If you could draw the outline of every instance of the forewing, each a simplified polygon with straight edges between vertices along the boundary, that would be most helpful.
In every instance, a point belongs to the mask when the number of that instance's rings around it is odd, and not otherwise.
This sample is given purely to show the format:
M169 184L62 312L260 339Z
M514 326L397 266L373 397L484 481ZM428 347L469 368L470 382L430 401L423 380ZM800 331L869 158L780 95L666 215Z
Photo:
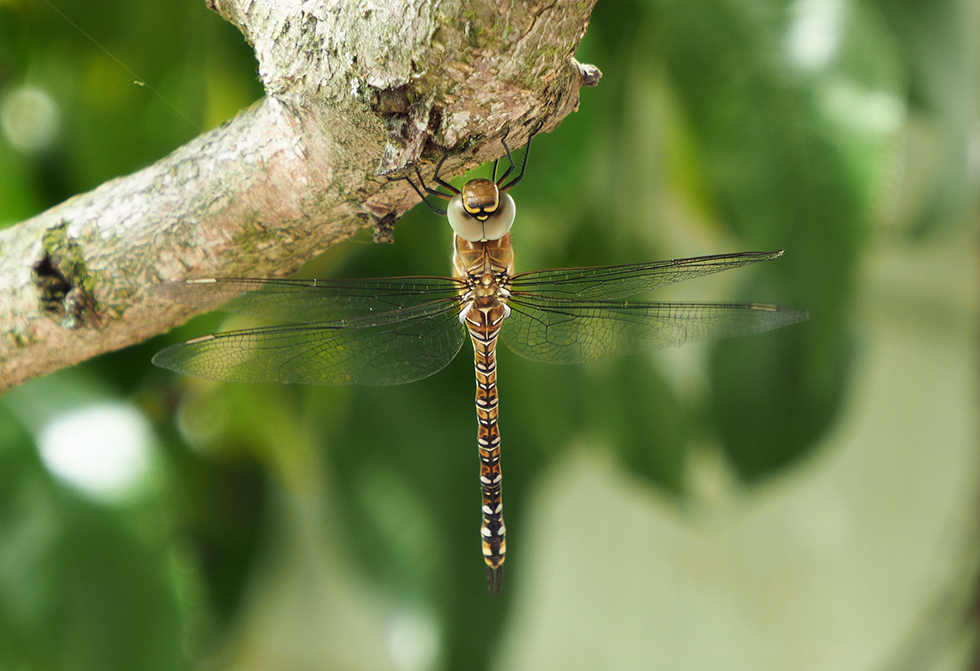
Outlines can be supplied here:
M506 346L520 356L538 362L568 364L590 361L604 357L675 346L693 342L735 337L768 331L807 319L806 312L760 304L620 303L597 301L577 301L516 295L508 299L512 314L503 323L501 338Z
M150 293L168 300L195 307L213 309L271 320L299 323L352 319L411 308L430 303L454 299L458 294L460 283L450 278L430 277L406 277L377 279L319 280L223 278L156 284L147 288Z
M154 356L153 364L186 375L228 382L276 382L334 386L352 384L375 386L407 383L432 375L446 366L456 355L464 339L465 331L458 320L458 302L445 300L437 303L386 313L379 318L370 316L352 320L278 326L221 333L196 339L166 348Z
M513 277L507 287L512 291L528 293L549 298L560 298L579 301L595 299L609 300L633 296L659 287L780 257L784 251L780 250L772 252L748 252L627 265L536 271L521 273Z

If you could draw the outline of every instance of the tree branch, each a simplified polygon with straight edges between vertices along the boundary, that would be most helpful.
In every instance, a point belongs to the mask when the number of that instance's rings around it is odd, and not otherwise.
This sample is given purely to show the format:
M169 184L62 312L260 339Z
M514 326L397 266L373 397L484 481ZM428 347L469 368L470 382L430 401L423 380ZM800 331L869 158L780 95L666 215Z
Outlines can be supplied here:
M0 389L162 333L189 317L190 308L164 304L139 289L162 280L217 276L268 276L289 274L319 252L371 222L388 224L419 200L406 183L387 179L417 162L424 152L436 157L450 150L444 173L454 174L499 156L504 133L518 147L540 119L548 132L577 107L579 87L597 83L599 71L571 58L586 28L594 0L536 5L522 1L452 0L436 2L393 0L326 1L276 0L209 0L209 6L238 27L255 49L267 96L219 128L205 133L145 170L104 183L0 234Z

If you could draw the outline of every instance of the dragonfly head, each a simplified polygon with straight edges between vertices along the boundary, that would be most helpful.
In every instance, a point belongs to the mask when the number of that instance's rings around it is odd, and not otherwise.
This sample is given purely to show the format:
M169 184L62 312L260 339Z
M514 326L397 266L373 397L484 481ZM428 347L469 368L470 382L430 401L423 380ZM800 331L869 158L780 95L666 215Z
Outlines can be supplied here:
M511 229L516 213L516 207L512 198L507 194L501 192L497 184L490 180L478 177L467 182L460 193L456 194L450 201L447 212L450 223L457 235L470 242L474 242L500 239Z

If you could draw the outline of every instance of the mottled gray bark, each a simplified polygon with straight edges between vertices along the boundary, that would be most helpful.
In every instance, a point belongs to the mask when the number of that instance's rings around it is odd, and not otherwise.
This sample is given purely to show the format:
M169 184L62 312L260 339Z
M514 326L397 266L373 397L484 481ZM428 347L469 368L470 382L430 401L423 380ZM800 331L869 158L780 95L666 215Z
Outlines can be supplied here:
M502 154L500 139L507 131L512 146L520 146L540 121L546 133L577 106L579 87L596 83L599 72L572 59L595 1L536 4L523 1L451 0L210 0L209 6L241 30L255 50L267 96L221 127L202 135L145 170L109 182L0 233L0 390L102 353L142 341L185 320L191 311L145 294L140 288L164 280L218 276L268 276L288 274L331 244L370 224L383 236L392 222L419 200L404 181L392 181L408 167L453 151L443 172L450 176Z

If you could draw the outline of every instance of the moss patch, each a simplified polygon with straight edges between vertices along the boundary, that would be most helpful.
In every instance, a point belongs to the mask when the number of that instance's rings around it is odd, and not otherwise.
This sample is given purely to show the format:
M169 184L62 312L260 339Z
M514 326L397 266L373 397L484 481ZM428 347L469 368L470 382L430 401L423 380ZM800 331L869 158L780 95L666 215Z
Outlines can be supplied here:
M82 247L67 235L67 223L63 222L45 231L43 238L44 255L33 267L35 284L38 290L41 310L57 320L65 328L76 329L84 326L97 327L101 322L94 294L95 280L86 267Z

